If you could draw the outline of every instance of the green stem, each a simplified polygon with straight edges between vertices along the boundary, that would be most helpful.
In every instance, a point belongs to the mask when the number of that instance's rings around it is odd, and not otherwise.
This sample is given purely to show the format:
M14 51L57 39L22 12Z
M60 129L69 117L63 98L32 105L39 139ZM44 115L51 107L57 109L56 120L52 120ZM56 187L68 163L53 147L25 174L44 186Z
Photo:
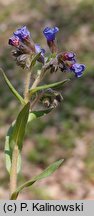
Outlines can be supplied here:
M17 187L17 166L19 151L18 146L15 144L13 151L12 158L12 162L10 176L10 198L11 196L16 189ZM27 72L26 74L25 81L24 97L24 98L27 103L30 100L29 89L30 82L31 72ZM32 86L32 89L36 87L44 77L46 74L47 69L49 69L49 67L50 66L46 65L41 72L41 73L36 79ZM34 101L31 106L31 108L33 108L40 98L40 96L38 96Z
M37 88L35 87L39 85L38 84L42 81L45 76L47 72L50 67L49 63L48 65L47 63L43 68L40 74L38 75L31 88L32 89Z
M43 95L43 93L40 93L40 94L36 96L35 100L31 103L30 108L31 111L33 108L34 106L35 108L35 106L39 101L40 99Z
M24 83L24 98L27 103L29 101L29 97L28 92L30 83L31 73L31 72L26 71L27 74L26 75Z

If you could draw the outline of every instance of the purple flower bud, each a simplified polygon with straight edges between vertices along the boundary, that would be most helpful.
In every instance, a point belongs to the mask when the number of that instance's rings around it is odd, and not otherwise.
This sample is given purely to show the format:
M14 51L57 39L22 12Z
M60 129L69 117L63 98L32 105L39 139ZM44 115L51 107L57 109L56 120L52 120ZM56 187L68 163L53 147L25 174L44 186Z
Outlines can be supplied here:
M45 52L45 49L42 49L39 44L35 44L35 49L36 53L40 53L41 51L41 55L44 56Z
M8 41L9 45L11 45L17 47L19 44L19 38L16 36L11 36L13 37L9 38L9 43Z
M63 57L65 62L65 60L70 61L76 61L75 58L75 53L71 52L65 52Z
M74 72L76 77L78 78L82 76L82 74L85 69L85 65L84 64L74 63L76 64L72 64L70 68L70 70Z
M30 37L30 33L26 26L23 26L20 28L15 32L14 33L15 36L19 37L20 40L22 41L22 40Z
M59 31L59 28L57 27L52 28L46 27L43 31L44 36L46 37L47 41L51 41L55 40L56 33Z

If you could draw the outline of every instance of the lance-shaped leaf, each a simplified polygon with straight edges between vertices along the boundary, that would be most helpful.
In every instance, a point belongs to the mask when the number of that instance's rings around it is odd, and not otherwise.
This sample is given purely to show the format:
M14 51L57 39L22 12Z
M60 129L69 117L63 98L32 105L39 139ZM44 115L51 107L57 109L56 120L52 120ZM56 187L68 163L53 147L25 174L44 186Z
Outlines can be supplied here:
M36 176L32 179L28 181L22 185L12 194L11 199L12 200L16 200L19 194L23 189L31 186L36 182L45 178L48 177L53 173L60 167L64 160L62 159L52 164L40 174L37 176Z
M6 136L5 143L5 151L6 167L7 171L10 173L12 158L13 147L16 143L18 145L19 149L19 153L17 167L17 172L21 171L20 170L21 165L21 161L20 150L22 149L22 145L25 132L25 130L28 118L29 112L29 104L26 104L19 114L16 121L14 121L10 127Z
M39 53L33 56L34 57L30 56L33 57L31 59L31 63L30 68L31 68L35 65L36 61L40 58L41 54L41 52L39 52Z
M21 151L23 145L23 141L25 133L25 131L28 119L29 113L30 103L27 103L21 111L18 116L15 124L14 129L12 133L10 141L11 143L11 145L12 149L15 144L18 145L19 150Z
M2 73L7 85L16 98L19 100L22 105L25 105L26 104L23 98L22 97L16 90L11 83L2 69L0 67L0 70Z
M29 91L30 96L31 95L41 90L42 90L46 89L51 88L55 90L62 90L62 88L63 84L64 84L69 81L69 79L65 79L65 80L58 82L46 85L35 87L37 88L31 89Z
M10 127L7 133L5 140L5 151L6 167L7 170L10 174L11 164L12 158L12 154L13 146L11 146L12 144L12 136L16 121L14 121ZM46 110L42 110L29 112L28 121L27 123L29 123L33 120L37 118L45 115L52 111L52 108ZM18 159L17 172L19 173L21 165L21 158L20 153Z
M12 157L12 152L10 146L10 137L13 131L14 126L15 122L13 122L9 129L5 138L5 156L6 164L6 168L8 171L9 172L10 172Z
M5 151L5 156L6 168L9 173L10 173L11 166L12 160L12 151L11 144L10 139L11 141L11 136L13 132L15 124L15 122L13 122L8 131L5 139L5 149L4 153ZM18 157L17 168L17 173L19 173L21 166L21 158L20 153Z
M51 112L53 108L50 108L48 109L36 111L32 111L29 113L28 122L28 123L32 121L32 120L43 116Z

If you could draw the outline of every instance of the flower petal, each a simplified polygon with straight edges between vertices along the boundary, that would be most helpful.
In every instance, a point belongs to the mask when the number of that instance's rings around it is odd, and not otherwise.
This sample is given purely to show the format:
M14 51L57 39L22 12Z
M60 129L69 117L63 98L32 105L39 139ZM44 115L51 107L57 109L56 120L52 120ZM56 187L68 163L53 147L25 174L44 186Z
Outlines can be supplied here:
M21 28L17 29L18 30L14 32L14 35L18 37L19 37L19 38L21 41L26 38L29 37L30 37L30 33L26 26L22 26Z
M8 42L10 46L11 45L17 47L19 44L19 38L17 36L13 36L11 37L10 37Z
M75 60L75 53L71 52L65 52L64 55L64 60L73 61Z
M56 27L53 28L47 27L43 30L44 37L45 36L48 41L51 41L55 40L56 33L60 30L58 29L60 28Z
M36 52L37 53L41 52L42 53L40 54L44 56L45 52L45 49L42 49L39 44L35 44L35 48Z
M70 68L70 70L74 72L76 76L77 77L81 77L83 72L85 69L85 65L84 64L74 63L76 64L72 64Z

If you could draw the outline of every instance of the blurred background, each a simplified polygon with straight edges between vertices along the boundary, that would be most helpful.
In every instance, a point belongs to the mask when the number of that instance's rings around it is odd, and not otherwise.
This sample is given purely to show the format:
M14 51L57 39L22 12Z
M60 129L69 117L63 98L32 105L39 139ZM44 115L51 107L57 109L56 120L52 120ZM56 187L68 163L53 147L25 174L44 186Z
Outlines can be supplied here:
M20 194L19 199L94 199L94 0L37 0L0 0L0 65L5 71L15 88L22 94L24 73L16 64L12 59L11 48L8 44L8 39L17 28L23 25L27 25L32 34L34 41L41 44L41 46L48 50L45 39L42 33L44 27L49 26L58 26L60 29L57 38L60 50L69 51L73 51L77 54L78 62L86 64L86 70L82 78L78 79L74 79L63 87L63 94L64 100L62 104L50 114L42 118L32 122L26 133L22 156L23 157L22 164L22 172L19 176L18 181L20 184L29 179L33 176L38 174L51 163L59 159L64 158L65 160L63 166L50 177L36 184L32 187L26 190ZM4 154L4 138L11 123L17 115L20 108L19 104L10 92L1 75L0 76L0 199L8 199L9 189L9 177L5 169ZM58 81L63 79L63 73L50 74L49 81Z

